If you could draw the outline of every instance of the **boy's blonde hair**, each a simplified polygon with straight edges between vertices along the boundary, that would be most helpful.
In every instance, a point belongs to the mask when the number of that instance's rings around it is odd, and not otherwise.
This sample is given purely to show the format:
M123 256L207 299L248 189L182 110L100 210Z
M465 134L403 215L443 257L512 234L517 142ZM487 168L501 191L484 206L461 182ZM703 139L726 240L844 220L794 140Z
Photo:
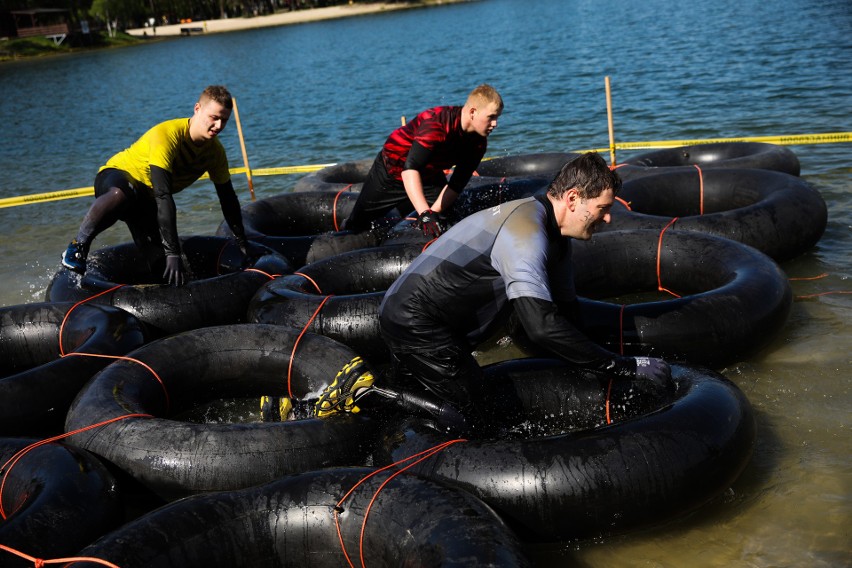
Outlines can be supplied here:
M503 111L503 102L502 98L495 88L488 84L481 84L474 89L468 96L465 106L468 107L482 108L491 103L497 103L499 111Z

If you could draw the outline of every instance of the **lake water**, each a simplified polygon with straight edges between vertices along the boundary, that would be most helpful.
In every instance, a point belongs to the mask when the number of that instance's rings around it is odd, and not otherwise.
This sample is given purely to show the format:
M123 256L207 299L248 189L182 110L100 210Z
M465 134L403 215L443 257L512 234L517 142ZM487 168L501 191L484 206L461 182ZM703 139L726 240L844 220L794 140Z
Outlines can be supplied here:
M488 81L502 92L507 108L489 143L489 156L608 147L604 76L611 76L616 139L626 141L784 135L852 130L852 7L848 0L719 0L703 2L588 0L485 0L476 2L294 26L162 41L128 48L0 64L0 121L6 134L0 140L0 197L90 186L98 166L158 121L190 114L198 93L207 84L224 83L236 96L252 168L339 162L372 157L400 118L437 104L460 104L475 85ZM849 530L852 525L852 463L849 438L852 261L849 252L852 221L852 147L849 143L795 146L804 178L820 190L830 210L827 231L815 249L781 267L792 277L827 276L793 283L794 295L829 293L795 302L787 325L766 351L722 371L741 387L756 409L759 431L752 464L724 497L680 521L651 530L593 542L539 546L532 551L538 564L593 567L768 566L834 567L852 565ZM90 197L0 209L0 306L40 301L64 247L75 234ZM213 234L222 217L210 182L201 182L178 196L180 234ZM290 190L298 176L255 177L255 190L259 198ZM242 163L234 121L222 136L234 167ZM98 238L95 247L130 240L122 224ZM245 176L234 180L243 201L249 201Z

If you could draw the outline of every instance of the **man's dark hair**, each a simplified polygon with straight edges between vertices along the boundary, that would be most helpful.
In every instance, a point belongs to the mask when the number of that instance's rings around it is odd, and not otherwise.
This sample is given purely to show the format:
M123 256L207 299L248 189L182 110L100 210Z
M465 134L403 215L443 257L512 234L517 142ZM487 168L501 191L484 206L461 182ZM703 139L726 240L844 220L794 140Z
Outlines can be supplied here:
M212 85L205 88L200 97L199 100L210 99L220 104L229 110L233 108L233 100L230 93L226 87L219 85Z
M593 152L588 152L581 155L565 164L549 186L547 191L552 197L559 198L569 189L576 188L582 199L590 199L598 197L605 190L611 188L616 195L619 191L622 183L619 175L609 167L601 156Z

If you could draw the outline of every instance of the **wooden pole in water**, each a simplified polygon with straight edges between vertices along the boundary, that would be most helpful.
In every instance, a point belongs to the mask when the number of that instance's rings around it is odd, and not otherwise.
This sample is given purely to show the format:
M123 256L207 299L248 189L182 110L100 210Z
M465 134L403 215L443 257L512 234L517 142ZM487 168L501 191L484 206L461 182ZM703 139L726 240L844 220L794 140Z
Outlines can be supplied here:
M251 197L251 201L255 201L255 196L253 187L252 174L247 155L246 147L240 121L238 108L236 99L232 97L233 105L233 113L235 118L242 154L244 165L246 169L246 174Z
M612 106L610 77L605 75L605 85L609 135L611 162L611 166L613 167L617 165L616 158L616 153L613 122Z
M402 116L401 117L401 126L405 126L406 122L406 119L404 115Z

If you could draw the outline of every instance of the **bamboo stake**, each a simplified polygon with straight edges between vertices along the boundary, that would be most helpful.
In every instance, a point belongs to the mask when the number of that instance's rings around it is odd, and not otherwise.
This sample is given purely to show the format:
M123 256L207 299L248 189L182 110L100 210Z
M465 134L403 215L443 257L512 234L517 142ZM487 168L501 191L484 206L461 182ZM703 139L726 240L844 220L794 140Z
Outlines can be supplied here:
M616 149L615 145L613 121L612 106L610 76L605 76L605 82L606 98L608 122L609 140L610 144L611 166L613 167L617 165L616 158Z
M249 188L252 202L255 200L255 196L252 178L252 174L247 155L246 147L243 135L239 114L237 103L235 98L232 98L233 104L233 112L235 119L240 143L244 165L246 170L246 174Z

